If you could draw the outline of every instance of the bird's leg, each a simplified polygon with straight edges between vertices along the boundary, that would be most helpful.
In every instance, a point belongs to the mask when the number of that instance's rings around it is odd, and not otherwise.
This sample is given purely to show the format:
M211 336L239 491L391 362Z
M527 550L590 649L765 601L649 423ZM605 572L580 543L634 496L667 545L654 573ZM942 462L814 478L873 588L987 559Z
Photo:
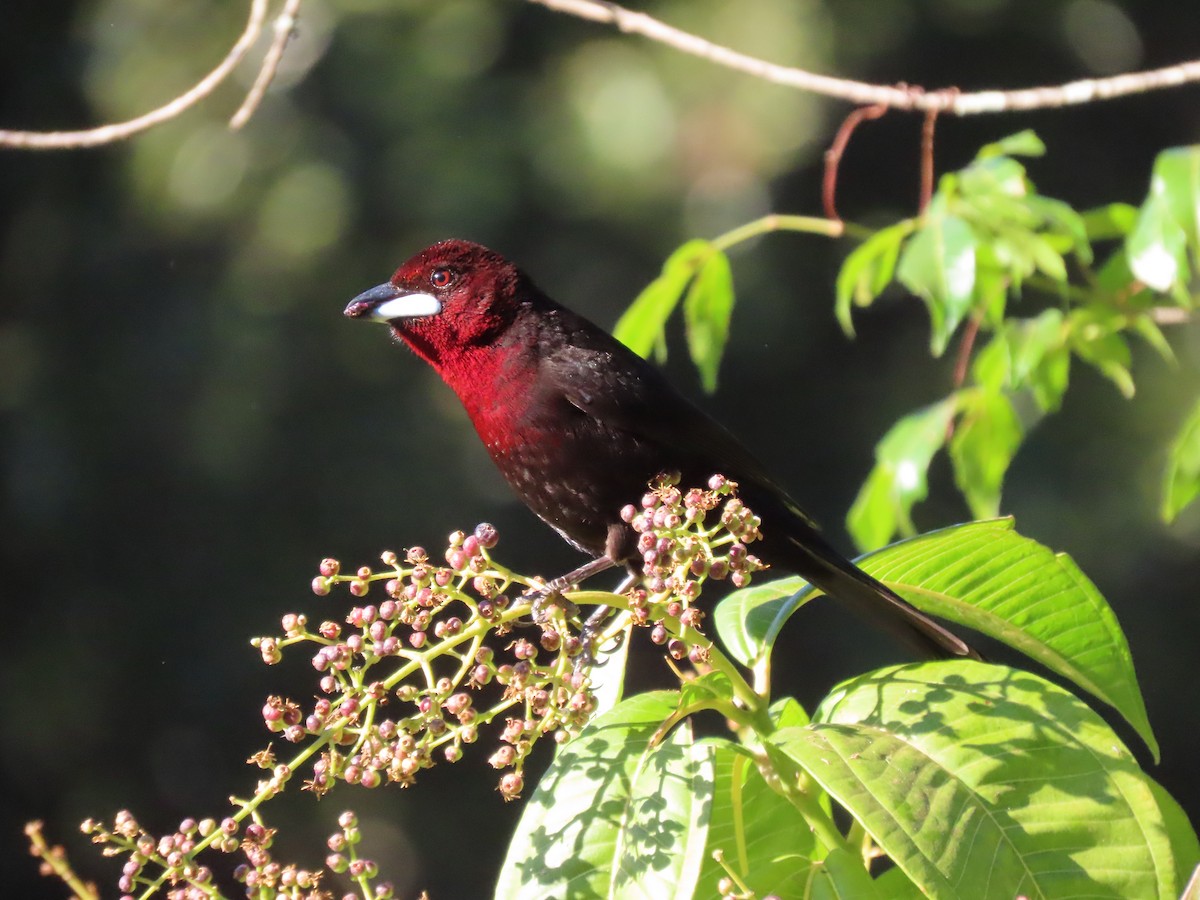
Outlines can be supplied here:
M540 624L545 623L548 613L547 606L562 602L562 592L584 580L613 567L616 563L613 559L603 556L590 561L575 569L546 583L544 587L538 588L526 593L532 598L532 614L534 621ZM578 610L567 610L568 616L574 615Z
M603 605L597 607L584 623L580 633L582 644L582 650L576 662L576 669L586 666L600 665L595 655L596 644L603 626L615 611L614 607ZM612 593L623 594L641 580L642 574L630 570ZM624 635L623 631L618 633L615 647L619 647Z

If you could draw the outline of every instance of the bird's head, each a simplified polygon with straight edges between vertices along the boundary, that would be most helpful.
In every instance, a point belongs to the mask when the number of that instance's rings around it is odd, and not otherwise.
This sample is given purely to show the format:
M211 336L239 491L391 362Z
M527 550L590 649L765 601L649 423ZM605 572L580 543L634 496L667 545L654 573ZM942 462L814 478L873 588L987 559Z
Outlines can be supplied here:
M349 303L344 312L347 317L384 322L420 355L436 365L466 347L490 342L514 321L520 311L517 299L522 276L513 264L498 254L480 245L460 240L448 240L433 245L415 255L400 267L389 281L360 294Z

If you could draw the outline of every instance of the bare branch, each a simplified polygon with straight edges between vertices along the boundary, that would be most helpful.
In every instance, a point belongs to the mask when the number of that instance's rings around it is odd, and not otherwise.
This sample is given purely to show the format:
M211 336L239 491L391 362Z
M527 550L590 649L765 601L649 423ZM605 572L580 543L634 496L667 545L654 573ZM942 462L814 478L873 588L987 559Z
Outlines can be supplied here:
M286 0L284 7L274 24L274 37L253 85L239 109L230 120L230 128L237 130L244 126L256 111L275 76L289 40L294 35L301 0Z
M268 10L269 0L252 0L249 17L244 31L220 64L192 88L161 107L129 121L109 124L86 130L47 132L0 130L0 148L41 149L72 149L96 146L122 140L174 118L212 93L231 73L243 59L262 33ZM231 123L231 127L240 127L253 114L276 71L288 37L293 29L301 0L286 0L285 7L275 23L276 34L251 91Z
M849 114L840 126L830 147L824 154L823 207L827 218L840 222L841 218L836 209L836 192L838 171L841 159L852 134L863 121L878 119L887 112L888 106L881 104L858 107Z
M831 77L773 63L732 50L666 24L643 13L632 11L606 0L528 0L552 10L611 25L624 32L639 35L709 61L778 84L861 105L881 104L903 110L946 112L962 116L1078 105L1200 81L1200 59L1167 67L1097 79L1087 79L1054 86L962 93L952 88L927 91L911 87L878 85Z

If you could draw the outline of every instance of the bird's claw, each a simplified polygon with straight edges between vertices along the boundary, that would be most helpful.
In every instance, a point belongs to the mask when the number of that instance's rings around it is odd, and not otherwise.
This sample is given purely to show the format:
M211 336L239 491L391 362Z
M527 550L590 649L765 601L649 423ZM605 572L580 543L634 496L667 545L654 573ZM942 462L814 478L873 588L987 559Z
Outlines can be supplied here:
M604 624L614 611L613 607L599 606L588 618L581 629L580 636L582 647L574 663L574 668L577 673L586 668L594 668L603 666L608 661L600 661L596 655L596 651L601 633ZM614 650L619 647L625 636L623 630L615 636Z
M553 609L558 608L568 620L577 617L579 613L579 607L562 594L563 588L553 581L543 586L532 588L524 593L523 597L531 602L531 615L535 624L544 626L550 623Z

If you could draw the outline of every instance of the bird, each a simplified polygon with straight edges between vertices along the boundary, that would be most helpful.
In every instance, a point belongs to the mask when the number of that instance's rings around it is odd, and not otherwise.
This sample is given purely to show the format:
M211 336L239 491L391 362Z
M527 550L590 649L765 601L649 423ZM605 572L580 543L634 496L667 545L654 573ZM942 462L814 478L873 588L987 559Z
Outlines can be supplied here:
M641 569L636 534L621 516L621 509L644 494L648 484L664 472L678 473L684 487L706 484L716 472L736 482L740 499L761 519L762 540L756 554L771 566L794 572L924 658L980 658L965 641L862 570L833 547L812 520L731 432L676 390L658 367L643 359L602 328L549 298L524 271L495 251L465 240L444 240L421 251L400 266L390 280L355 296L343 310L346 317L383 323L454 391L496 466L521 500L569 543L592 559L548 585L557 592L609 568L624 566L633 578Z

